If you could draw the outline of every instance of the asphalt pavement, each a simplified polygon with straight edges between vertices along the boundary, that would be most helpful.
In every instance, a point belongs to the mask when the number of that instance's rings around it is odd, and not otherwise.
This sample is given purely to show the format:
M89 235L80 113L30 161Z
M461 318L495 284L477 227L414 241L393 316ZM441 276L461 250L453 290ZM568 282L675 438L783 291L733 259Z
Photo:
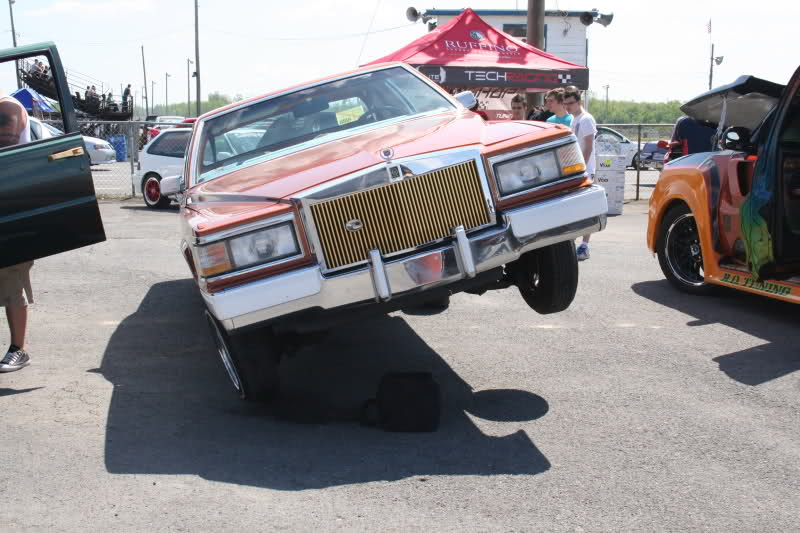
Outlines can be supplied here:
M672 290L645 246L646 202L633 202L592 239L591 260L580 264L580 285L574 304L564 313L545 316L528 309L515 289L454 297L448 311L428 316L398 313L336 330L323 345L303 350L282 367L285 394L274 406L260 407L238 401L217 357L202 318L202 304L179 252L177 210L149 211L137 199L100 205L109 239L103 244L37 261L32 273L36 302L31 308L29 344L33 364L19 373L0 375L3 514L1 531L489 531L796 531L800 525L800 394L800 316L796 306L730 291L708 298L691 297ZM358 411L385 372L408 370L432 371L444 391L442 425L436 433L396 434L358 425ZM0 318L0 342L8 342L4 320Z

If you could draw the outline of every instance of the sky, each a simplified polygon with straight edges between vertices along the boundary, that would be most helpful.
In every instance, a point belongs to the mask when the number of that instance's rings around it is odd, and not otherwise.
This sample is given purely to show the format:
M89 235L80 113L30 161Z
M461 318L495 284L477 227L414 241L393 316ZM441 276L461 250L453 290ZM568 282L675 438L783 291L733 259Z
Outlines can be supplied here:
M687 100L707 90L711 41L715 44L715 56L723 56L722 64L714 67L714 86L731 82L741 74L751 74L785 84L799 63L792 44L800 19L800 2L780 0L672 0L661 2L626 0L547 0L546 9L581 10L595 9L615 15L609 27L593 24L588 28L590 89L599 95L606 93L602 86L608 84L610 99L645 101ZM253 96L350 69L402 47L428 31L422 22L410 23L404 14L411 5L419 10L470 7L474 9L525 9L528 0L438 0L429 4L418 0L199 0L200 53L203 93ZM194 59L194 0L17 0L13 7L19 44L53 40L67 69L105 82L118 94L120 85L130 83L138 94L143 90L142 44L144 48L148 81L155 81L155 103L164 104L166 83L170 102L187 100L187 59ZM10 20L5 4L0 10L0 47L11 46ZM13 90L14 81L0 77L0 89ZM709 18L712 22L712 34L707 33Z

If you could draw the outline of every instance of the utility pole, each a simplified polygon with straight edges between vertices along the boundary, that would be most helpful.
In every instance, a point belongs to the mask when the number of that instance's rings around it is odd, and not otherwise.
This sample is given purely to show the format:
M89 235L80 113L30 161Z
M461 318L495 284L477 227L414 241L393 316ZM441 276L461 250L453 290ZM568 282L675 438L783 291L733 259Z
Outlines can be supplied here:
M16 0L9 0L9 7L11 27L12 39L13 47L16 48L17 44L15 26L13 14L13 7L12 7ZM18 61L15 61L15 71L18 89L22 89L22 84L19 71L19 65Z
M708 87L710 91L712 89L713 79L714 56L714 45L712 42L711 46L710 65L709 82L709 86Z
M144 93L146 117L150 114L150 104L147 91L147 84L146 69L145 62L144 49L143 45L141 46L143 67L144 81Z
M201 111L201 101L202 99L200 73L199 48L199 29L198 6L198 0L195 0L195 65L196 87L196 116L200 117Z
M609 85L604 85L603 88L604 88L606 92L605 99L606 103L605 108L605 115L604 122L608 123L609 119L609 96L608 98Z
M193 61L187 58L187 107L186 116L189 117L191 116L191 101L190 80L191 80L190 73L190 64L194 63Z
M153 98L150 107L152 114L156 115L155 108L155 100L156 102L154 86L156 82L153 80L151 80L151 94Z
M530 45L542 50L544 49L544 32L545 4L545 0L528 0L527 23L527 43ZM533 108L542 104L542 93L527 93L527 98L528 108L532 110Z
M170 74L169 73L165 73L165 114L169 114L168 103L168 80L170 76Z

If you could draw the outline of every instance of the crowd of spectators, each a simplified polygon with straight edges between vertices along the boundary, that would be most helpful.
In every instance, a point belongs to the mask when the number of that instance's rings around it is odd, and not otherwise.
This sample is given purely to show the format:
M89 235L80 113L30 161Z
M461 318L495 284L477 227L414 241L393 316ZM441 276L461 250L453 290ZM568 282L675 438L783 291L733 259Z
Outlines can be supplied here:
M131 86L129 83L123 93L121 102L116 102L112 91L107 94L102 93L98 95L96 86L92 85L87 86L84 95L83 100L88 106L102 110L114 112L127 112L132 105L130 88ZM80 93L76 91L76 98L81 101Z
M37 59L33 63L29 65L27 73L30 77L39 82L54 86L53 76L51 71L49 65L46 65L41 61Z

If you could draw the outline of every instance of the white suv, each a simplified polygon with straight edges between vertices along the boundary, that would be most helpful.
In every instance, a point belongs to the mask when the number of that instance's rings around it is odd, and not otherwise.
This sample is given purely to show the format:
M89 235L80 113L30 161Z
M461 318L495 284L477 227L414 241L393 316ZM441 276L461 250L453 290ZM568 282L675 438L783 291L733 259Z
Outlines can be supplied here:
M150 208L164 208L170 205L172 198L161 194L160 182L163 177L180 174L183 170L185 151L192 132L191 128L174 128L164 130L144 147L140 154L137 170L132 177L133 185L136 194L142 194L146 206Z

